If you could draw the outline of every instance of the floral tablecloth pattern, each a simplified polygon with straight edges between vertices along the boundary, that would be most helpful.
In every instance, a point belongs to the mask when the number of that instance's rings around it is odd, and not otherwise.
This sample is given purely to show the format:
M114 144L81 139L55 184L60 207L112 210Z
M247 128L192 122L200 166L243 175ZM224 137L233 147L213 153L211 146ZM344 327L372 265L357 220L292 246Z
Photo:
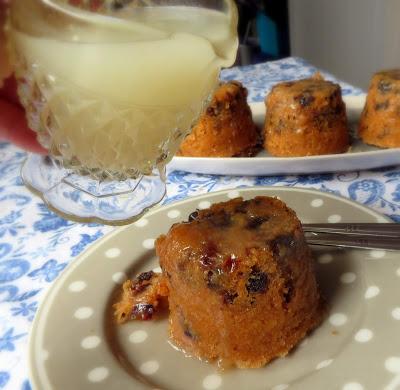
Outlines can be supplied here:
M0 143L0 389L27 390L31 388L28 378L27 353L28 336L38 305L49 287L70 262L92 243L111 231L112 227L95 224L79 224L62 219L47 209L41 200L30 193L24 186L19 175L21 165L26 156L25 152L7 143ZM240 177L201 175L182 172L171 172L168 179L168 195L164 203L170 203L185 198L208 192L231 188L264 185L314 188L348 197L366 205L390 217L395 221L400 222L400 166L370 171L316 175L261 177ZM262 101L272 85L279 81L306 77L312 75L317 69L299 58L289 58L278 61L222 71L222 79L239 79L249 88L249 101ZM343 95L361 95L362 91L342 82ZM332 76L323 72L328 79L335 80Z

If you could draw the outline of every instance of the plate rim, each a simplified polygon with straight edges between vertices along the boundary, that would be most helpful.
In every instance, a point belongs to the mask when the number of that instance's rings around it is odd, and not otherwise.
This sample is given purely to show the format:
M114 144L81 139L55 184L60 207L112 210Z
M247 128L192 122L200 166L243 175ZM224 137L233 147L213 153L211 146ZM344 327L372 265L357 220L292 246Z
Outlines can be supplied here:
M117 227L112 231L103 236L77 256L71 260L67 267L59 275L45 293L40 303L29 332L27 357L28 375L30 383L33 389L47 389L47 387L42 387L43 383L38 382L40 377L38 373L34 368L35 356L35 351L34 344L37 339L37 334L40 323L40 319L46 307L47 301L51 298L52 294L62 287L62 281L82 263L89 256L100 246L105 242L121 232L131 228L132 224L128 225ZM234 187L189 197L167 204L157 206L143 216L142 218L150 217L163 210L176 207L183 204L198 200L202 200L216 195L227 194L231 191L239 191L241 190L253 192L258 192L275 190L299 192L311 194L322 194L329 198L338 200L344 202L364 211L376 218L382 220L382 223L389 223L393 221L387 216L367 206L357 202L344 196L311 188L279 186L250 186L248 187Z

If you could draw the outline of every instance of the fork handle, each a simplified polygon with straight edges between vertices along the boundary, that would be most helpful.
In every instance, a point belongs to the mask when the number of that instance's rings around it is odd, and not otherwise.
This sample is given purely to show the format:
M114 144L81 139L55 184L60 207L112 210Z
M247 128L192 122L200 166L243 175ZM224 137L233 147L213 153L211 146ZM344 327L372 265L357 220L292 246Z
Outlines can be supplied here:
M306 240L311 245L329 246L353 248L368 249L395 250L400 250L400 239L392 237L374 237L370 235L355 235L331 234L327 233L319 234L314 233L312 234L306 234Z
M319 224L303 224L303 228L304 232L327 233L331 233L351 235L363 234L363 235L391 237L398 237L400 240L400 224L396 223L325 223L321 223Z

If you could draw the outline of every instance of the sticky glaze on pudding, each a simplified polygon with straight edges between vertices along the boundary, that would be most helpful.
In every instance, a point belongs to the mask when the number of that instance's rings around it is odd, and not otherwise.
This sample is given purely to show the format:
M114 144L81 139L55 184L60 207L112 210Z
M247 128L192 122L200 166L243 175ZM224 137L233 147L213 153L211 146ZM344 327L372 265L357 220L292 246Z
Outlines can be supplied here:
M323 320L323 306L315 277L313 258L305 240L301 225L295 213L280 200L268 197L257 197L251 200L236 199L213 205L209 209L197 211L188 222L174 224L167 234L159 237L156 242L156 250L163 273L161 277L165 286L162 291L168 291L169 313L169 331L172 342L188 354L209 361L218 361L223 367L233 365L241 368L260 367L277 357L284 356Z
M324 80L321 76L317 75L312 78L295 81L284 82L275 85L266 99L266 117L264 129L264 147L271 154L275 156L305 156L342 153L348 150L349 144L349 133L345 105L342 99L340 85Z

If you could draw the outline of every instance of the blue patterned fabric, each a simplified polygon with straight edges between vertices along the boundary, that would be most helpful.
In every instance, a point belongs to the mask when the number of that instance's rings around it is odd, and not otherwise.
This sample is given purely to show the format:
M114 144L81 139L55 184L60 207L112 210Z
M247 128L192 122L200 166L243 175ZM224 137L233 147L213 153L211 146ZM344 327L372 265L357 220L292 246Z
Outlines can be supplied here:
M47 209L42 202L25 188L19 176L21 165L26 155L23 151L7 143L0 143L0 389L27 390L31 388L27 376L27 344L29 331L40 301L49 287L70 262L93 242L111 231L113 228L96 224L79 224L64 220ZM270 185L313 188L335 193L353 199L389 216L395 221L400 222L400 166L370 171L334 174L295 176L256 177L237 177L201 175L173 171L168 178L168 196L164 203L169 203L199 194L223 189L259 185ZM223 71L222 78L241 80L249 88L249 101L261 101L272 85L278 81L301 78L312 74L317 70L301 59L289 58L280 61L239 68L235 68ZM341 82L344 95L354 95L363 91ZM328 79L335 78L325 74Z

